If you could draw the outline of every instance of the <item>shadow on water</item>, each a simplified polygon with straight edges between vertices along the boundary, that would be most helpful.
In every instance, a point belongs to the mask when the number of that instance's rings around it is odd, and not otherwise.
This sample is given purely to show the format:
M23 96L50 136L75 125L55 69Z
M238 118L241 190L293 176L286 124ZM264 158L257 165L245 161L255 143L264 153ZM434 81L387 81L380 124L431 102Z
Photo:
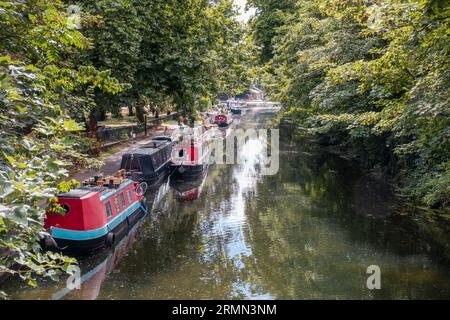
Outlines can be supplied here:
M375 298L394 299L421 298L448 298L450 294L448 264L449 259L448 234L448 224L435 228L438 222L425 216L423 212L408 212L394 196L388 184L369 175L362 174L348 161L330 154L322 153L288 143L281 146L281 159L282 167L278 175L264 178L256 188L260 201L251 203L247 210L252 233L253 255L258 260L256 264L250 263L248 267L257 266L257 276L277 298L300 299L340 298L363 299ZM366 287L366 268L371 264L379 265L382 273L382 290L369 291Z
M151 212L116 249L81 262L82 273L86 280L79 291L65 292L63 281L56 285L47 281L33 290L22 288L16 289L14 298L39 298L88 299L215 299L237 298L257 299L261 298L288 299L369 299L450 298L450 256L448 224L432 215L406 208L394 195L389 185L379 178L362 173L350 162L316 148L295 143L281 130L280 153L280 169L276 175L264 176L260 174L261 146L266 142L259 139L249 139L243 148L244 162L238 165L212 165L203 179L181 183L168 182L148 199ZM243 113L237 126L244 128L264 128L273 118L273 113L260 111ZM378 265L381 270L381 290L366 289L366 270L369 265Z

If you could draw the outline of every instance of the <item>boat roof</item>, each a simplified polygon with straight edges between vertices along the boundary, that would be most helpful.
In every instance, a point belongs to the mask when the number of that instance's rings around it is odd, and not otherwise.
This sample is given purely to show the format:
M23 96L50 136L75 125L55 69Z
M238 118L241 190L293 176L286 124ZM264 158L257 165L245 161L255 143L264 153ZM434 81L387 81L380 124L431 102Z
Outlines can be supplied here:
M159 141L167 141L171 142L172 141L172 137L170 136L160 135L162 136L156 136L151 140L156 141L154 140Z
M134 148L122 156L130 156L131 154L136 155L151 155L160 150L171 143L171 141L167 140L167 138L162 139L154 140L144 145L139 146Z
M92 192L100 192L102 193L110 189L106 187L89 186L85 186L75 189L73 189L68 192L62 193L57 195L57 197L62 198L81 198Z

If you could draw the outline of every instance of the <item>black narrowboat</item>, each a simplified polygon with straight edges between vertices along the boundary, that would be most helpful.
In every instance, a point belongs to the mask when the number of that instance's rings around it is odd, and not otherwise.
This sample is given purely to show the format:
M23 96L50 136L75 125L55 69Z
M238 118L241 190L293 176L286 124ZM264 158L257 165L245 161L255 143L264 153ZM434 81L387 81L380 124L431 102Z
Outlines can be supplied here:
M171 156L174 143L170 137L166 136L158 136L148 143L138 147L127 153L122 156L121 169L125 170L125 175L135 181L144 182L144 181L148 183L150 187L156 184L168 175L171 169Z
M240 108L234 107L230 107L230 110L232 114L240 114L242 113L242 109Z

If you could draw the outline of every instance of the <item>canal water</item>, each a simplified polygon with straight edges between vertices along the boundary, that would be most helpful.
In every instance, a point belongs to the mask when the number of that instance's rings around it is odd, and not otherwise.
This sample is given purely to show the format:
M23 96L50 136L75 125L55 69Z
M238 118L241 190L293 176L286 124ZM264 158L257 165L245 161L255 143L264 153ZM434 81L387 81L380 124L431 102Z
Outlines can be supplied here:
M64 278L58 283L46 281L31 289L15 284L5 285L13 298L24 299L413 299L450 298L450 247L448 223L431 213L420 211L401 203L392 193L388 184L375 176L362 173L352 162L318 149L292 143L288 131L280 130L280 166L277 175L262 175L260 169L261 139L249 139L244 146L244 163L232 165L211 165L204 179L179 185L167 181L147 197L152 212L113 249L81 260L81 289L68 290ZM254 110L241 115L236 127L247 128L267 128L275 116L274 111ZM380 268L381 289L369 290L366 284L368 276L367 268L373 264Z

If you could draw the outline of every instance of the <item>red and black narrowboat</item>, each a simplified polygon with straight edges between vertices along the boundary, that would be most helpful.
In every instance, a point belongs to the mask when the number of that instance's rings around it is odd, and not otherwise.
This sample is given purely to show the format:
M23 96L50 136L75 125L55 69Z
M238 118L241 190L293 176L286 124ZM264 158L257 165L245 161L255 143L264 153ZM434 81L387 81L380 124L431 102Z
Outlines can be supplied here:
M210 144L212 140L212 131L202 126L198 126L191 128L181 128L174 134L177 136L176 140L178 143L172 148L172 157L173 179L190 179L188 180L196 179L203 176L204 172L208 169L211 151Z
M144 194L147 188L146 184L124 178L124 172L121 170L113 176L109 176L105 178L97 177L84 181L82 187L57 195L58 203L66 210L64 214L57 213L48 211L43 225L50 235L45 240L45 246L51 248L59 250L82 251L91 251L106 246L110 246L127 234L131 227L147 214Z

